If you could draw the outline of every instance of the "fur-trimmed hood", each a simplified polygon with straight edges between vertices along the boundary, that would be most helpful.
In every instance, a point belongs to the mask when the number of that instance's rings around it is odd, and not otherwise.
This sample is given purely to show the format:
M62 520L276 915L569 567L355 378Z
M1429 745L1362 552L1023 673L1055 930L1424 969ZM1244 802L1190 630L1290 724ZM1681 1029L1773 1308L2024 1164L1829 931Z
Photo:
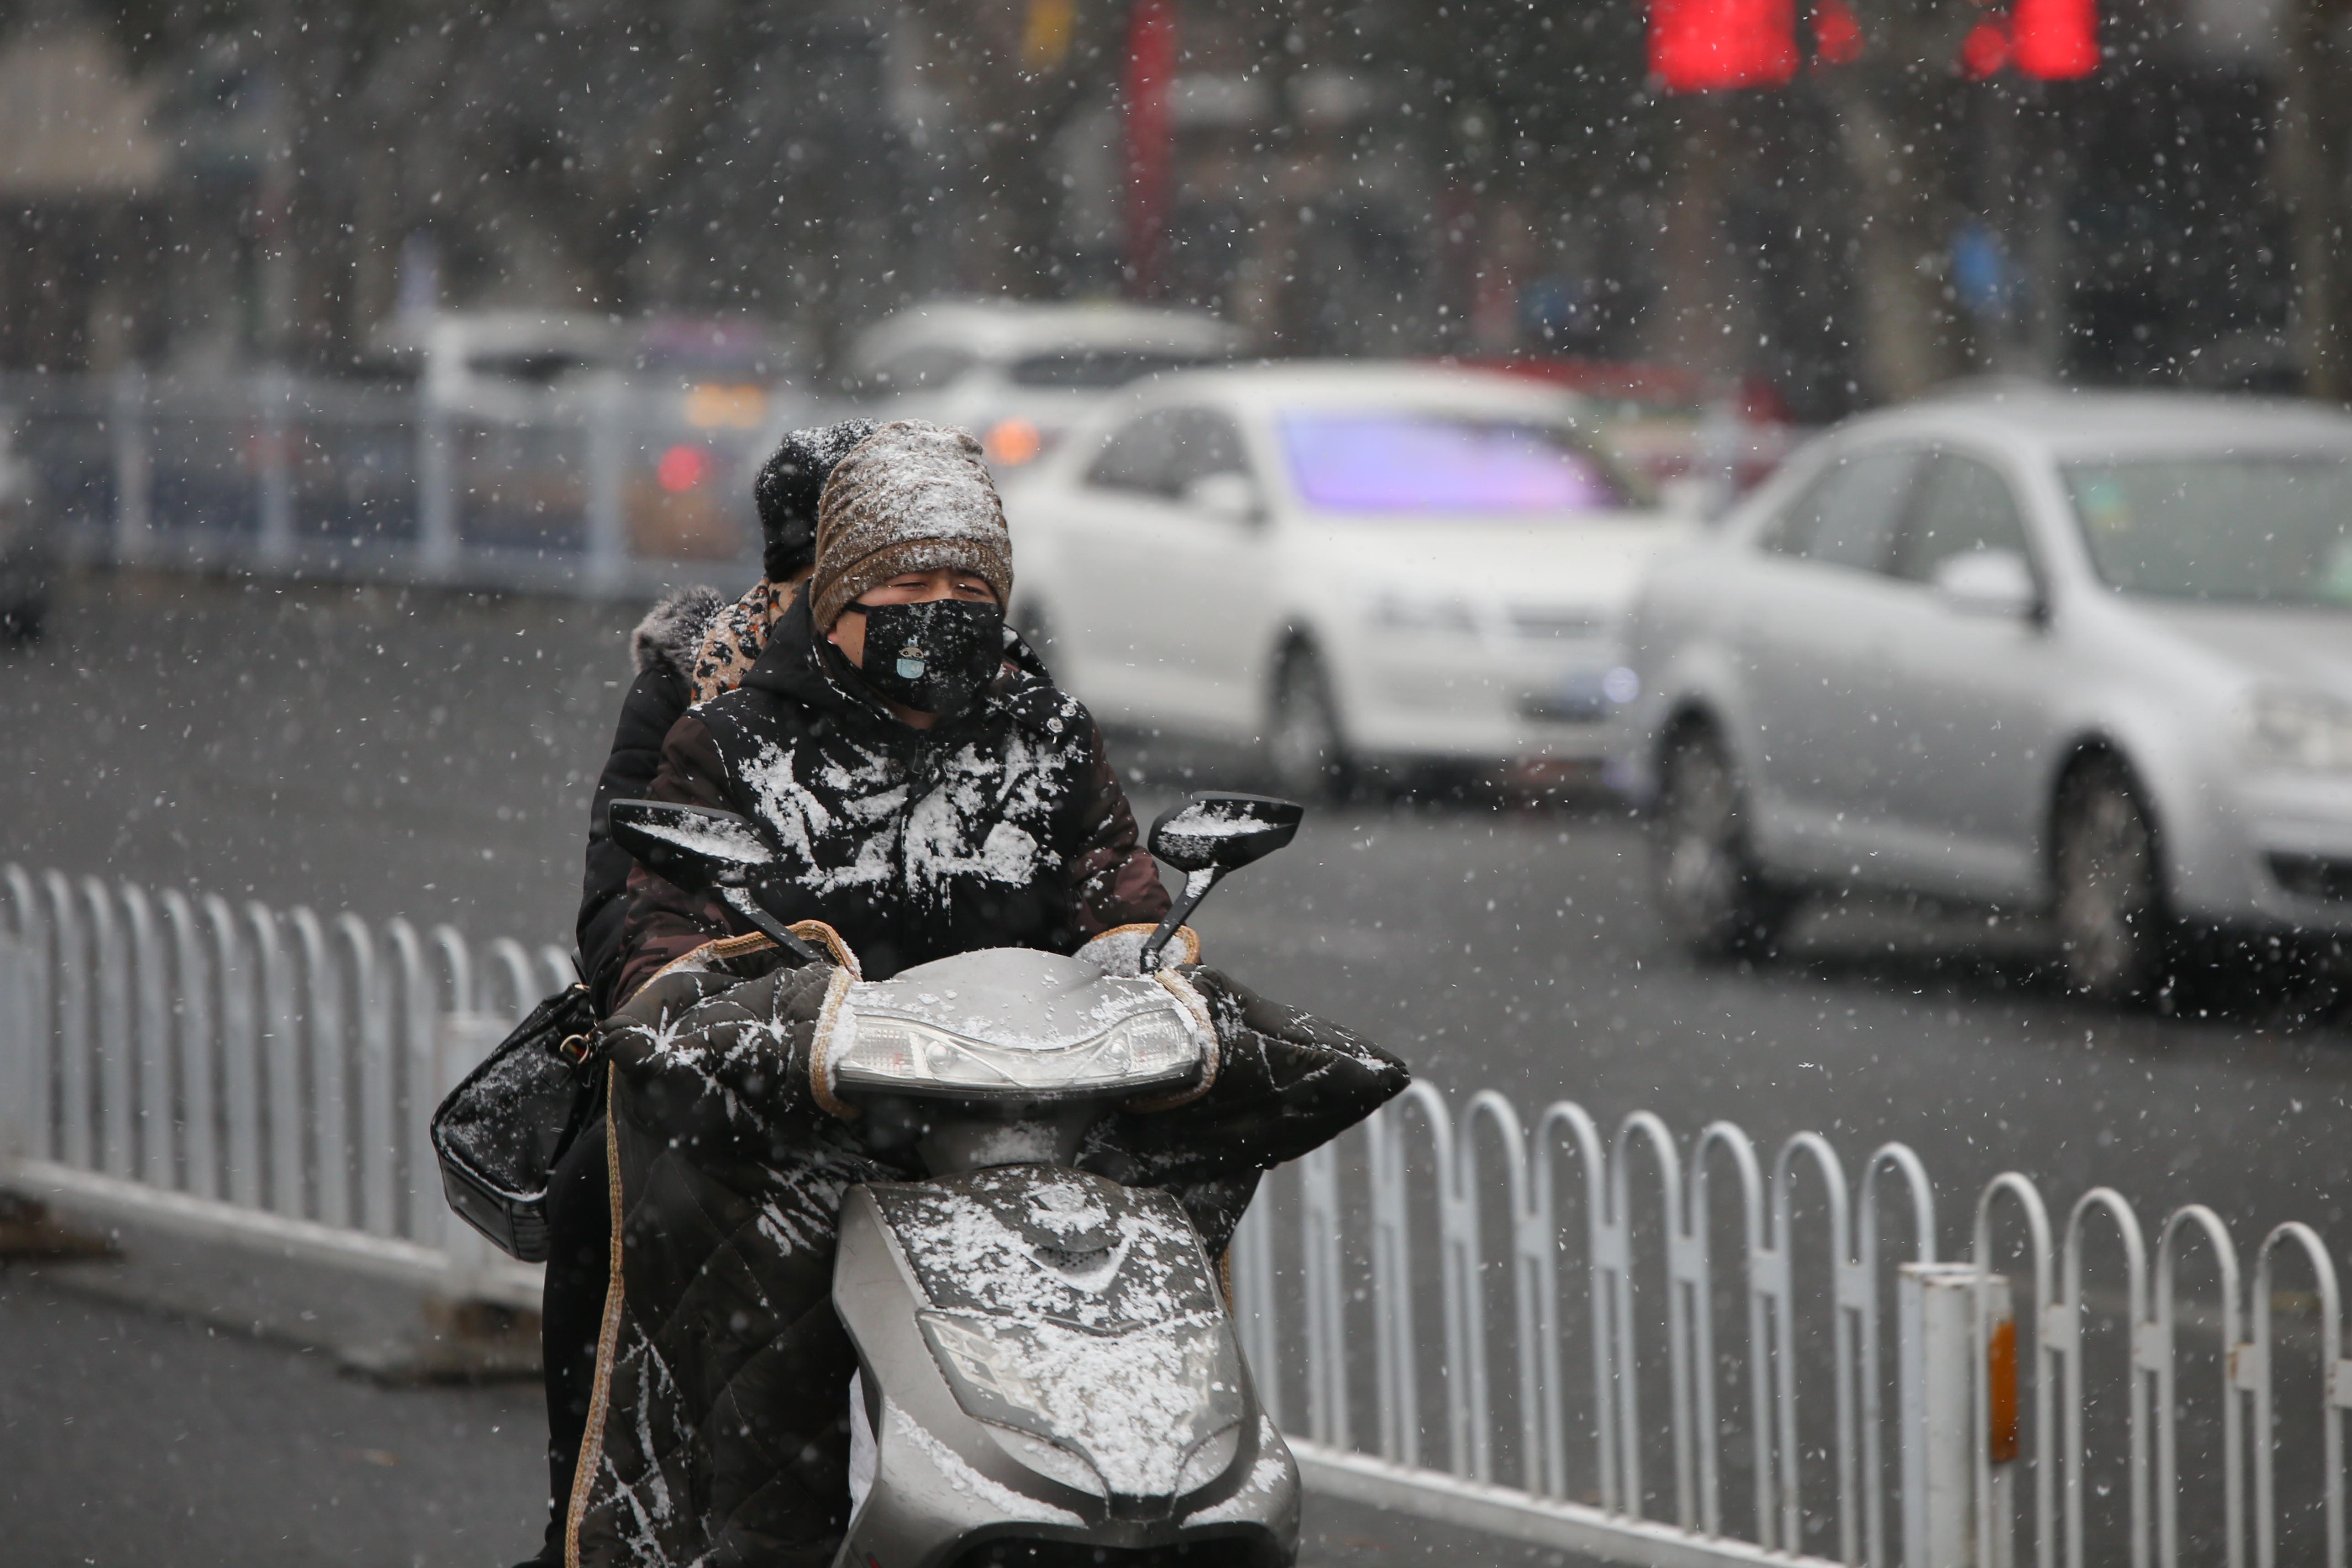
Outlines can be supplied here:
M714 624L731 601L714 587L698 584L682 588L656 602L631 633L631 651L636 674L657 668L690 683L698 654Z

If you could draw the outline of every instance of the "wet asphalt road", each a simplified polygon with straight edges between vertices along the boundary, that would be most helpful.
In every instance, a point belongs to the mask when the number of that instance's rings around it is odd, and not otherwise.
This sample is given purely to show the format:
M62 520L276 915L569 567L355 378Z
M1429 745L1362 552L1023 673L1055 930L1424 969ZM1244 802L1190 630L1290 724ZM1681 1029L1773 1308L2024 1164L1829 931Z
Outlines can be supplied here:
M1936 1178L1944 1249L1959 1249L1976 1187L2001 1168L2023 1169L2060 1205L2096 1181L2117 1185L2149 1220L2190 1197L2219 1208L2246 1247L2277 1219L2308 1219L2342 1251L2352 1175L2352 1041L2340 1028L2122 1016L2070 1001L2037 975L2031 932L1882 907L1832 909L1804 919L1781 960L1756 969L1698 970L1665 945L1648 910L1639 827L1606 805L1526 807L1363 803L1317 811L1296 847L1236 879L1202 915L1210 958L1255 986L1356 1026L1398 1050L1449 1095L1496 1086L1528 1112L1567 1095L1607 1123L1634 1108L1656 1109L1682 1135L1729 1117L1762 1142L1820 1130L1855 1164L1882 1141L1910 1142ZM46 643L0 657L0 860L387 916L454 921L470 933L566 942L587 795L628 669L624 607L99 576L74 584ZM267 1441L245 1441L282 1406L304 1430L339 1430L340 1412L427 1400L380 1422L421 1444L416 1465L350 1461L352 1497L450 1499L447 1525L411 1510L423 1562L493 1561L464 1532L493 1516L532 1403L511 1391L394 1395L237 1355L208 1359L154 1325L75 1308L0 1276L9 1341L46 1312L47 1372L14 1362L0 1417L0 1475L37 1452L54 1484L13 1488L0 1514L50 1542L133 1545L119 1486L48 1440L74 1402L98 1402L85 1421L122 1420L151 1392L181 1412L204 1495L268 1505L288 1459ZM413 1561L409 1548L247 1556L233 1531L176 1535L174 1552L93 1551L100 1562ZM1141 806L1195 779L1246 783L1230 769L1129 740ZM319 1438L310 1477L333 1470L341 1447L403 1453L399 1443ZM332 1538L331 1508L303 1536Z

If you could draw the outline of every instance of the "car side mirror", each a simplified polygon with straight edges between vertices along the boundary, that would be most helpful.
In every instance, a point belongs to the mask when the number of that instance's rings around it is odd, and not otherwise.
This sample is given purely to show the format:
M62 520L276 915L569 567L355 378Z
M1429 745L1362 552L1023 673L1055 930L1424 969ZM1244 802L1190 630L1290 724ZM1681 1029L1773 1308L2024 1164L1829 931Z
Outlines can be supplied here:
M1191 481L1182 491L1183 503L1197 513L1237 523L1255 524L1264 520L1265 510L1255 483L1245 474L1229 471L1206 475Z
M1930 581L1939 599L1956 613L1991 618L2021 619L2037 612L2041 594L2026 560L2016 552L2006 550L1978 550L1948 556L1937 563Z
M1185 874L1185 886L1166 917L1143 945L1139 968L1150 973L1169 940L1221 878L1291 843L1305 812L1297 803L1274 797L1237 793L1202 794L1162 813L1152 824L1147 841L1154 857Z

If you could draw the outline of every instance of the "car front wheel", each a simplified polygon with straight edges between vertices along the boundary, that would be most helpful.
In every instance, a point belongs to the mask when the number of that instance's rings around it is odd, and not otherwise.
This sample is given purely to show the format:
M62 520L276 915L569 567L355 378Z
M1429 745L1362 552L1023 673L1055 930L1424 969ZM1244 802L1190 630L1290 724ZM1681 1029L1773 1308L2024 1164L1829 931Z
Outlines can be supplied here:
M1683 730L1669 745L1663 763L1654 850L1659 911L1670 935L1697 958L1718 959L1768 950L1778 936L1795 900L1767 883L1750 853L1742 791L1725 747L1710 729L1696 726Z
M1297 647L1286 656L1276 675L1266 739L1267 763L1277 789L1297 799L1326 799L1345 793L1352 774L1328 680L1319 657L1310 648Z
M2075 769L2061 786L2053 832L2053 921L2065 980L2076 993L2111 1004L2151 999L2161 986L2168 937L2153 828L2123 765L2102 757Z

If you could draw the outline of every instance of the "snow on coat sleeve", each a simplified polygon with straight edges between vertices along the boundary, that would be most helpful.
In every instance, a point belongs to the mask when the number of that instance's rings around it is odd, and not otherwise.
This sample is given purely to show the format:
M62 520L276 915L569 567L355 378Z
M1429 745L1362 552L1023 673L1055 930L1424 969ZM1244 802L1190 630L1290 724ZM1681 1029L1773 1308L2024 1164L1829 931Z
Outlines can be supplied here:
M629 910L621 937L622 954L611 997L624 1001L662 967L715 938L741 934L745 928L719 902L687 892L637 865L628 874ZM663 742L661 764L647 789L647 799L734 810L723 788L724 768L707 725L689 710L674 721Z
M1135 816L1109 761L1107 744L1098 725L1087 722L1091 760L1088 786L1077 823L1077 848L1068 860L1078 933L1083 941L1122 924L1157 922L1166 914L1171 901L1152 856L1141 846Z
M689 1151L718 1157L730 1149L780 1161L798 1152L796 1133L813 1118L824 1117L811 1086L811 1058L816 1025L835 969L827 963L783 969L751 981L698 972L677 972L644 987L603 1029L604 1048L640 1098L634 1114Z
M1226 1183L1296 1158L1337 1137L1405 1089L1411 1074L1401 1060L1359 1035L1296 1008L1265 999L1212 968L1189 964L1178 970L1208 1002L1222 1058L1215 1080L1206 1093L1172 1110L1123 1113L1104 1123L1085 1162L1114 1178L1181 1191L1195 1184Z
M841 1195L856 1183L907 1179L917 1173L869 1156L852 1127L818 1105L811 1075L828 991L841 972L820 963L744 982L680 970L646 984L603 1029L603 1045L614 1069L608 1135L614 1154L616 1257L597 1373L603 1419L591 1426L580 1460L587 1484L570 1514L583 1568L683 1568L687 1564L820 1565L832 1562L847 1513L846 1390L856 1354L829 1302Z

